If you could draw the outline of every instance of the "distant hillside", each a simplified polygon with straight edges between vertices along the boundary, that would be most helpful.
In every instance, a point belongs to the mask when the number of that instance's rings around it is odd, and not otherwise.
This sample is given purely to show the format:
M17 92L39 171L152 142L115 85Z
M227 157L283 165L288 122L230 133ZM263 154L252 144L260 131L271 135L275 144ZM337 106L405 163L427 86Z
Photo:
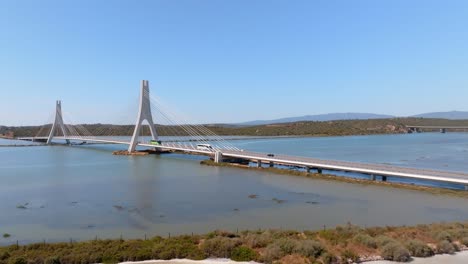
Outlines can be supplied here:
M381 119L392 118L395 116L367 113L328 113L330 114L308 115L304 116L283 118L279 119L267 120L258 120L240 123L236 124L239 125L245 126L262 125L270 124L287 123L303 121L324 121L347 120L356 120L377 119Z
M358 135L389 134L408 133L406 125L429 126L468 126L468 120L457 120L441 119L419 118L414 117L410 118L396 118L353 120L319 121L305 121L247 126L225 126L221 124L215 125L206 125L211 131L218 135L243 136L335 136ZM95 136L129 136L133 134L134 125L91 124L84 124L79 127L85 129ZM5 133L13 133L15 137L32 136L47 136L51 128L51 124L43 126L4 127L0 127L0 134ZM156 125L158 134L162 136L188 136L188 134L178 127L160 125ZM149 127L144 126L141 135L149 135Z
M468 112L464 111L452 111L448 112L438 112L426 113L413 116L411 117L431 118L446 119L461 120L465 119L468 120Z

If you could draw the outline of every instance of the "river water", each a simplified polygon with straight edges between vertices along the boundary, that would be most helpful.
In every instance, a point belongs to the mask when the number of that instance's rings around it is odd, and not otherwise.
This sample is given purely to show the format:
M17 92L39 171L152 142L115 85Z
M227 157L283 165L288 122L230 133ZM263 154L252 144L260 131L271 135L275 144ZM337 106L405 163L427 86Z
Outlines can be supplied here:
M11 238L0 238L0 244L25 243L36 241L62 241L101 238L142 238L146 236L208 232L215 229L235 230L264 228L303 229L319 229L349 222L363 226L404 225L442 221L459 221L468 219L468 204L466 199L448 196L437 196L422 192L376 186L370 186L312 179L235 168L203 166L199 164L203 157L177 154L140 156L112 156L111 151L124 148L116 145L0 147L0 234L11 233ZM330 159L393 164L404 166L468 172L468 134L459 133L425 133L421 134L314 138L248 139L231 141L238 147L250 150ZM10 141L1 140L0 144L10 144ZM249 198L253 193L259 197Z

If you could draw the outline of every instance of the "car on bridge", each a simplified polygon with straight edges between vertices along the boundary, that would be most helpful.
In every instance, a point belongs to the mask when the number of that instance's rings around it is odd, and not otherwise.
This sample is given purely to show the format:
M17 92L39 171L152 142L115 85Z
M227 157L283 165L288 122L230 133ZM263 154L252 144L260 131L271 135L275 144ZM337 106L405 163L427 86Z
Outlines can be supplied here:
M196 147L197 150L212 151L213 149L211 145L209 144L198 144Z
M150 144L153 145L160 145L163 143L159 140L150 140Z
M274 154L270 153L266 155L269 157L274 157Z

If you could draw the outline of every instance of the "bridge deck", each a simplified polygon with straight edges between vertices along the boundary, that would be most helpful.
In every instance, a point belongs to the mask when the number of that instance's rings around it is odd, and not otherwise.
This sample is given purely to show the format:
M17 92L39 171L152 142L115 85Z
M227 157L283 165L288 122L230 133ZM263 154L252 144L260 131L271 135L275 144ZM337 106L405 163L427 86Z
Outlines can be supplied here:
M413 128L430 129L468 129L468 126L417 126L419 125L414 126L408 125L405 127L409 128Z
M443 171L413 168L402 167L380 164L371 164L355 162L329 160L325 160L307 157L292 156L279 154L275 154L272 158L265 153L220 149L223 157L238 158L244 159L256 162L271 162L276 164L280 164L331 170L353 172L383 176L388 176L417 179L460 184L468 186L468 173L448 171ZM138 143L139 146L157 148L164 150L180 151L189 153L213 156L215 152L201 150L197 149L189 144L177 143L164 143L161 145L155 145L144 143ZM67 139L72 140L87 141L101 143L108 143L129 145L130 143L126 141L113 140L97 138L56 137L56 139ZM30 140L33 138L18 138L25 140Z
M280 164L294 165L313 168L334 170L354 172L384 176L390 176L408 178L420 179L463 184L468 184L468 173L422 169L402 167L380 164L371 164L355 162L329 160L325 160L307 157L303 157L283 155L280 154L273 157L268 157L267 154L254 152L237 152L227 151L222 154L224 156L249 159L250 160L260 160L263 162L272 162Z

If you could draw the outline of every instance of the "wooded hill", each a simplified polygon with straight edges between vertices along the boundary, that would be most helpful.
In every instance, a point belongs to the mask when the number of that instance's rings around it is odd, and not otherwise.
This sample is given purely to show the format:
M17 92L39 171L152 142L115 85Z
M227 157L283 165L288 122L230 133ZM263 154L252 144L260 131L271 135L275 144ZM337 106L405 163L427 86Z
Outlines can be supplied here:
M241 126L218 124L204 125L210 129L210 130L219 135L248 136L333 136L356 135L387 134L407 133L406 125L431 126L468 126L468 120L429 119L425 118L393 118L391 119L347 120L329 121L323 121L319 122L313 121L285 123L251 126ZM89 124L81 125L94 136L129 136L133 133L134 125ZM46 136L51 124L43 126L30 126L12 127L0 126L0 134L4 134L10 131L14 133L15 137L38 136ZM183 129L172 126L156 125L158 134L162 136L187 136ZM142 131L142 135L149 135L149 129L146 125Z

